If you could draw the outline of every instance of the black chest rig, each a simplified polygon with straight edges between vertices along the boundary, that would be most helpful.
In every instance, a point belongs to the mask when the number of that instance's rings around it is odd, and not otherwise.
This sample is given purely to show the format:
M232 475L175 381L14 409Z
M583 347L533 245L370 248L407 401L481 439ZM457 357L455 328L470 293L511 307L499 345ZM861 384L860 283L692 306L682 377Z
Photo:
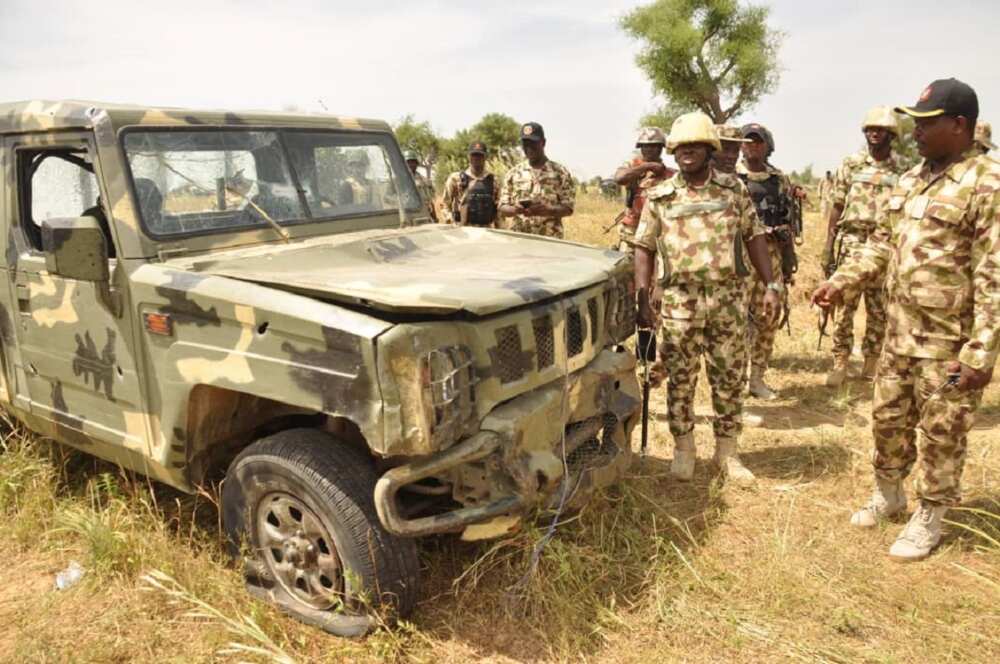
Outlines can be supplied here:
M780 226L788 223L788 210L786 198L782 193L780 180L777 174L773 174L765 180L758 180L752 179L746 174L740 174L739 176L747 187L761 221L766 227L773 227Z

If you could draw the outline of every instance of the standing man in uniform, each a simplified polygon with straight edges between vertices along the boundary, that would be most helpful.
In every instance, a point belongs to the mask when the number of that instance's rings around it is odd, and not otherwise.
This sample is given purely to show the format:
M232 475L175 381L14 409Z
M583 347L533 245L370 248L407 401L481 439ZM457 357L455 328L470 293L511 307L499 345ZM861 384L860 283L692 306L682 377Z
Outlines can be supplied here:
M563 218L572 215L575 201L575 186L571 175L565 167L548 159L545 153L546 142L543 127L534 121L523 125L520 132L522 148L526 159L509 170L505 176L500 198L499 214L505 221L502 225L509 230L559 238L563 238Z
M817 193L821 220L829 217L829 198L833 183L833 176L830 171L826 171L825 176L819 180L817 187Z
M902 176L864 249L849 258L813 295L813 303L826 308L841 301L845 292L885 273L888 302L888 334L877 372L873 411L875 491L869 503L851 517L853 526L874 527L879 520L907 512L903 482L920 456L921 464L914 485L920 504L888 553L895 559L922 560L939 543L945 511L960 502L960 482L966 454L967 438L984 389L991 379L1000 340L1000 165L975 147L974 130L979 110L976 92L965 83L951 78L931 82L914 106L895 109L915 118L914 139L924 160Z
M712 169L711 155L722 148L715 126L707 115L698 112L681 115L673 124L667 145L681 172L650 190L634 240L636 285L639 290L639 326L651 327L655 316L650 299L656 253L662 263L661 356L667 375L668 417L676 448L670 472L682 481L693 478L696 455L694 435L694 395L701 359L704 355L716 416L712 423L716 442L715 461L725 476L740 483L754 482L754 476L738 458L738 440L741 433L742 390L745 356L745 285L741 282L749 273L741 238L749 249L749 257L761 278L771 285L764 297L764 313L769 322L777 317L780 303L767 254L765 232L756 217L752 200L738 178Z
M862 130L868 148L847 157L838 170L831 193L832 206L828 221L828 232L823 261L824 266L839 264L844 258L861 250L884 212L890 193L897 184L899 177L906 169L903 159L893 151L893 141L899 137L899 124L890 107L878 106L871 109L864 118ZM866 328L862 344L864 362L862 377L869 381L873 378L885 336L886 314L882 279L876 279L844 295L844 305L837 311L837 321L833 339L834 365L826 380L828 386L840 386L845 380L854 343L853 324L856 311L863 294L865 300Z
M435 206L435 199L436 195L432 183L417 170L420 164L419 155L413 150L408 150L404 152L404 158L414 180L416 187L421 198L424 202L431 218L434 222L438 222L438 218Z
M768 250L782 300L782 307L787 316L788 298L787 289L791 286L797 265L794 251L792 186L786 175L768 162L774 151L774 142L771 134L763 125L752 123L742 127L742 137L750 141L742 145L743 162L740 176L754 201L758 216L766 229ZM763 380L772 355L779 319L769 320L763 314L763 301L770 282L758 278L753 284L750 299L751 349L749 391L752 396L766 400L774 400L779 397Z
M614 178L616 184L626 188L626 208L622 214L619 229L619 250L634 255L634 249L632 244L646 199L646 192L677 172L663 164L662 155L666 140L661 129L654 127L645 127L640 130L635 146L640 153L624 163L615 171Z
M992 128L989 122L981 121L976 123L975 136L975 141L976 145L983 154L987 154L992 150L997 148L996 144L992 141Z
M712 153L712 166L718 171L732 175L737 174L737 166L741 151L742 144L750 141L743 138L739 128L728 125L716 125L721 144L721 149Z
M444 223L485 227L493 227L496 221L499 198L499 185L494 174L486 169L487 146L482 142L476 141L470 144L468 151L469 167L463 171L458 171L450 174L445 183L442 201Z

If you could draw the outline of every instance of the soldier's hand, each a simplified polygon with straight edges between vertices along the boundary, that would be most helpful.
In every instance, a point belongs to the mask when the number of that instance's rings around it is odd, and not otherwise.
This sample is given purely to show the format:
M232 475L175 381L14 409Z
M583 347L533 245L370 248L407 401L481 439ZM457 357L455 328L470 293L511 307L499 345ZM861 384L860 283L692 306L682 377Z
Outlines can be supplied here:
M655 313L660 311L662 306L663 292L663 288L658 284L653 287L653 289L650 298L650 308L654 314L655 318Z
M661 162L646 162L646 168L647 172L655 177L664 177L666 174L666 166Z
M823 282L816 290L813 294L811 300L812 305L825 309L841 304L843 301L843 291L829 282Z
M769 327L774 325L778 320L782 309L781 300L777 292L769 288L765 293L763 301L764 316Z
M951 375L958 375L958 380L955 384L955 388L961 391L970 391L982 389L989 383L992 377L992 371L985 371L976 369L957 361L951 361L946 367L947 372Z
M546 204L536 202L525 208L523 213L527 216L549 216L550 208Z

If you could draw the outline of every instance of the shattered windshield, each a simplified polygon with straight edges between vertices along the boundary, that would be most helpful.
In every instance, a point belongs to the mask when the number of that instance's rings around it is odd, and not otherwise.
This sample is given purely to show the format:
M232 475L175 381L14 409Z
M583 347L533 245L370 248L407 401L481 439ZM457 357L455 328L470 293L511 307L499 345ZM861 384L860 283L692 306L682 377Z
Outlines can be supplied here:
M393 176L406 171L396 150L390 149L391 137L378 134L263 130L153 131L129 131L123 139L139 207L146 229L156 236L234 230L265 225L325 220L375 213L397 213L400 196L406 210L420 209L419 199L410 178Z

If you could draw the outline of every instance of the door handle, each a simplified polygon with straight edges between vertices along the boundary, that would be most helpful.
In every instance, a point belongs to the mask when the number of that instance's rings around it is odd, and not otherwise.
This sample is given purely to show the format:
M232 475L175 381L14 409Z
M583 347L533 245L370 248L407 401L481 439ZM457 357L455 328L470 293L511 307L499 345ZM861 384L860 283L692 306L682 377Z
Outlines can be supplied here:
M30 287L26 284L16 284L16 293L19 311L25 312L30 310Z

